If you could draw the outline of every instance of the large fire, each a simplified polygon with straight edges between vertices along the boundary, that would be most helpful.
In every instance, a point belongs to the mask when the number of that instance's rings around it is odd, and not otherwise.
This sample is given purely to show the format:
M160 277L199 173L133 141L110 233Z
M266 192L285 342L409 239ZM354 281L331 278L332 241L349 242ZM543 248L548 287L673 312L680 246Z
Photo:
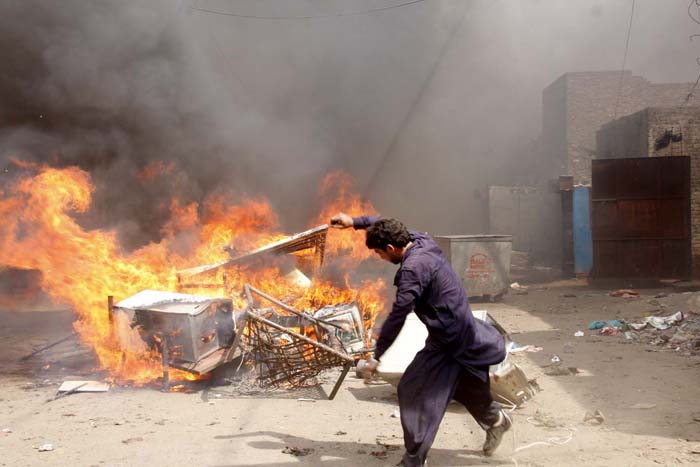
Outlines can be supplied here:
M42 274L42 289L57 302L70 304L77 315L75 327L83 341L94 349L101 367L108 371L115 382L141 385L161 376L161 357L150 350L123 349L118 343L107 311L106 298L113 295L117 301L145 289L177 291L178 287L176 271L189 267L221 261L230 257L223 247L230 246L241 252L249 251L285 236L279 229L276 214L265 199L247 199L232 205L222 196L213 197L201 205L183 203L175 198L170 204L170 219L162 229L163 239L132 252L123 252L118 243L116 232L84 229L73 216L89 211L94 187L88 173L76 167L58 169L44 166L28 166L22 166L29 174L0 190L0 266L39 270ZM366 328L371 327L377 314L384 306L385 284L380 279L353 283L353 274L370 253L363 245L363 236L352 232L331 229L328 234L326 248L326 263L339 263L345 277L325 277L322 271L309 288L302 288L282 279L278 266L220 270L196 279L202 286L183 292L213 295L229 294L239 306L244 305L240 293L245 282L287 301L297 309L315 309L328 304L358 301L364 314ZM327 222L332 215L341 211L353 215L373 213L374 209L352 192L350 179L342 173L331 173L321 187L321 198L327 201L318 218L310 227ZM135 179L145 182L159 176L167 176L174 170L171 164L161 164L156 167L148 167ZM211 287L225 282L226 290Z

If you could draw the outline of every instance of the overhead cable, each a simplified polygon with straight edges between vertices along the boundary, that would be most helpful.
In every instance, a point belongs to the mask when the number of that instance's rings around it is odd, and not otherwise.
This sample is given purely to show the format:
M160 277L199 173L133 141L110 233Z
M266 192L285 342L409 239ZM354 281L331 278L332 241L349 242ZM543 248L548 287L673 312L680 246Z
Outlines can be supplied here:
M632 27L635 7L635 0L632 0L632 5L630 15L625 48L622 64L620 72L620 78L616 100L614 110L614 119L617 119L618 109L623 83L624 78L624 74L629 47Z
M420 3L428 0L412 0L387 6L370 9L351 12L343 12L331 14L313 15L287 16L274 16L260 15L242 14L197 7L190 5L188 9L205 13L239 18L263 20L295 20L318 19L339 17L348 16L354 16L370 14L408 6Z

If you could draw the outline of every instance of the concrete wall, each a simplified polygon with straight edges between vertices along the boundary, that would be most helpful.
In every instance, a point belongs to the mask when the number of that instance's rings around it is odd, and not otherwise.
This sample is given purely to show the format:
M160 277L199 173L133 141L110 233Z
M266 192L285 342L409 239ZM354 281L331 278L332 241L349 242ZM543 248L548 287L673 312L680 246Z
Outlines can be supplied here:
M559 165L560 174L574 175L574 184L590 184L590 162L596 152L596 132L605 124L619 117L630 115L648 107L680 106L684 101L693 83L651 83L642 77L633 75L631 71L625 71L622 75L622 87L620 87L621 72L617 71L602 71L598 72L574 72L564 74L543 91L543 142L545 157ZM688 105L700 105L700 89L697 96L692 96ZM625 150L631 150L636 147L625 142Z
M539 187L509 186L489 186L489 233L494 234L500 234L513 235L513 250L527 252L534 263L545 264L561 264L562 257L561 216L561 205L560 194Z

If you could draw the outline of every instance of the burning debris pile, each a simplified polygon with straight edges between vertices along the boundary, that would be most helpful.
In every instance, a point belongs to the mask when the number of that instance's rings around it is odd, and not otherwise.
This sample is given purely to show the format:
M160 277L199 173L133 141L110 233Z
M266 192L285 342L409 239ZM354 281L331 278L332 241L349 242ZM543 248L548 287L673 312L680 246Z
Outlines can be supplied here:
M156 242L126 253L119 243L117 232L85 228L76 218L89 214L94 188L89 174L76 167L61 168L27 165L0 191L0 212L6 220L0 227L0 267L39 271L41 288L56 303L68 305L76 314L74 326L82 342L93 351L99 366L109 374L109 383L139 386L162 379L164 363L170 380L196 379L222 361L239 355L246 313L270 320L260 307L251 308L243 290L248 283L295 310L305 310L302 325L290 323L297 317L277 305L277 314L291 331L349 355L366 345L366 336L378 313L384 308L385 284L381 279L363 279L361 268L370 255L360 237L322 225L290 237L280 233L275 213L266 201L218 193L198 204L173 199L169 207L170 219L162 229L163 238ZM323 207L313 225L318 225L340 210L355 215L377 212L351 191L349 179L340 172L328 176L319 191ZM116 304L105 313L104 299L114 295ZM351 347L338 346L336 336L344 335ZM309 316L324 324L320 327L308 320ZM351 319L353 325L346 328L343 322Z
M145 345L150 351L160 353L163 367L163 388L169 389L170 367L198 375L203 375L236 358L250 358L250 366L257 368L259 383L273 387L298 388L316 384L316 377L324 370L341 366L343 370L329 397L333 398L355 360L353 356L368 351L361 313L356 303L327 305L311 313L299 310L246 283L242 294L246 300L245 308L234 310L233 300L178 293L145 290L110 307L112 320L122 324L116 327L120 345L126 349ZM324 225L271 243L246 254L237 254L230 259L207 265L187 269L178 273L178 288L201 288L207 284L183 283L183 277L191 278L236 265L264 262L285 255L312 250L315 271L322 265L328 225ZM293 274L284 274L285 279L306 288L312 283L298 268L292 267ZM256 302L255 297L273 306L265 309ZM227 291L227 274L223 274L222 290ZM137 330L141 342L134 342L132 329ZM290 267L291 262L288 257L284 262Z

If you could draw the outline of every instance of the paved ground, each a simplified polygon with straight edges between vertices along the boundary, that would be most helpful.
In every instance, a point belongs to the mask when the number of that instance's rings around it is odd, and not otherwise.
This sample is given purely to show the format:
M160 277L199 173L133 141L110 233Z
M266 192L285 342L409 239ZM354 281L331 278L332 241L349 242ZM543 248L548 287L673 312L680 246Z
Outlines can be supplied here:
M400 419L393 417L397 404L393 386L380 383L368 386L350 375L334 401L323 400L323 391L308 390L303 393L241 396L230 387L202 388L192 393L161 393L157 388L113 388L107 393L73 395L49 402L63 379L101 376L91 368L91 354L73 339L22 363L18 359L35 348L71 333L69 312L2 312L0 367L0 428L12 431L0 433L0 465L13 466L270 466L394 466L401 457ZM502 303L473 304L475 309L488 309L519 344L543 347L536 353L521 352L512 356L543 389L535 398L511 413L516 423L494 458L486 459L479 454L484 432L456 405L450 408L429 458L431 467L493 465L542 466L630 466L700 464L700 359L684 346L652 345L646 333L628 341L624 335L600 336L585 329L595 319L625 319L633 322L647 314L668 314L681 309L692 321L696 294L671 293L666 297L655 299L662 289L643 289L639 298L614 298L579 281L567 281L529 286L528 295L508 295ZM579 375L547 376L550 360L556 353L563 361L561 366L579 368ZM585 412L600 410L606 419L600 426L583 423ZM51 442L54 451L39 452L38 446ZM330 391L333 375L329 375L323 390ZM576 330L585 330L585 337L573 337ZM673 334L679 328L657 334Z

